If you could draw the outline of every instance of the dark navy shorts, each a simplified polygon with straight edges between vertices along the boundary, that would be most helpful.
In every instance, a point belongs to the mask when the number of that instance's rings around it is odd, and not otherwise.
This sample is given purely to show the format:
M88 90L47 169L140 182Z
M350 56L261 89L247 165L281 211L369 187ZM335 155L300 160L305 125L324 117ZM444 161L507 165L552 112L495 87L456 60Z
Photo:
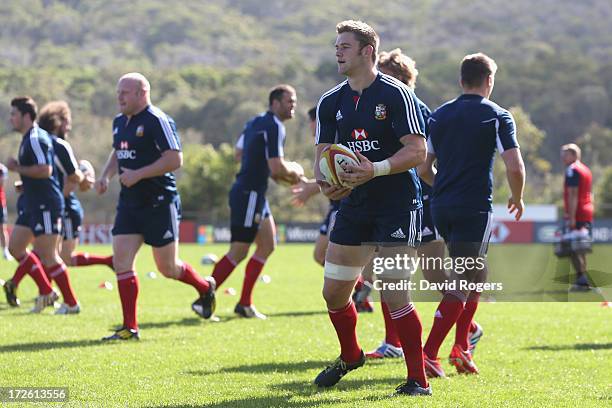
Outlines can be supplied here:
M7 209L6 207L2 207L0 211L0 224L6 224L7 222Z
M118 207L114 225L112 232L113 236L120 235L135 234L142 235L145 243L154 247L162 247L172 242L178 241L179 237L179 225L181 217L181 206L179 197L178 196L169 202L165 202L145 207Z
M487 253L489 241L491 236L492 216L491 212L472 209L453 207L432 207L432 215L435 226L442 237L447 244L450 256L455 257L474 257L483 256Z
M29 212L22 208L18 208L18 218L14 224L30 228L35 237L45 234L50 235L59 235L61 232L61 216L62 212L60 209L38 210Z
M431 213L431 208L429 204L424 204L423 209L423 213L421 229L421 233L422 237L421 239L421 243L426 243L442 239L440 235L435 227Z
M236 186L231 189L229 196L229 203L231 215L231 242L242 242L251 243L255 240L261 221L271 215L270 209L264 193L251 190L245 190Z
M64 240L78 239L81 228L83 216L83 212L82 208L76 209L70 208L65 210L63 221L62 231Z
M346 211L342 206L337 213L330 234L330 242L341 245L358 246L363 244L372 245L396 244L416 247L420 244L421 234L422 208L398 214L389 214L369 215L361 214L351 211Z
M330 223L333 224L333 221L339 208L339 201L331 201L330 199L330 204L329 209L325 218L323 222L320 227L319 231L321 235L327 236L330 229Z

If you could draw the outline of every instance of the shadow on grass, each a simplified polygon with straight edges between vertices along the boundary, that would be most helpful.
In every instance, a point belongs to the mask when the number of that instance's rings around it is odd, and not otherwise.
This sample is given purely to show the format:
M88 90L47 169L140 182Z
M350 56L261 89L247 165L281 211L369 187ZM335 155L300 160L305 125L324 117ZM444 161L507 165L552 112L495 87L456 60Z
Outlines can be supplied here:
M105 344L100 340L80 340L76 341L55 341L45 342L23 343L4 345L0 345L0 353L21 352L33 352L57 349L73 348L77 348L93 346L98 346Z
M612 349L612 343L576 343L578 344L556 345L552 345L534 346L525 348L526 350L547 351L560 351L573 350L582 351L601 350L605 350Z
M344 378L335 386L331 388L319 388L311 382L297 381L275 384L268 387L274 390L287 392L304 397L338 391L348 391L355 390L366 387L371 387L374 385L383 385L388 389L388 393L383 393L380 398L387 397L393 394L396 387L406 380L401 377L395 377L359 379L348 379Z
M185 374L189 375L200 376L213 375L221 373L263 373L286 372L294 372L318 368L322 369L328 365L330 361L297 361L299 362L279 363L266 363L247 365L242 365L231 367L225 367L215 370L200 370L186 371Z
M184 408L207 407L211 408L222 407L234 407L238 408L253 407L277 407L302 408L320 406L326 404L334 405L340 403L352 403L356 406L364 406L366 402L373 403L379 402L388 398L367 397L358 399L342 397L328 398L317 399L313 401L296 401L292 400L293 396L289 395L283 396L255 397L246 397L222 401L213 403L193 404L184 404L162 405L152 406L152 408Z
M308 316L323 315L327 315L328 313L327 311L323 310L319 310L315 311L303 311L287 312L273 313L269 313L268 316L273 317L293 317Z

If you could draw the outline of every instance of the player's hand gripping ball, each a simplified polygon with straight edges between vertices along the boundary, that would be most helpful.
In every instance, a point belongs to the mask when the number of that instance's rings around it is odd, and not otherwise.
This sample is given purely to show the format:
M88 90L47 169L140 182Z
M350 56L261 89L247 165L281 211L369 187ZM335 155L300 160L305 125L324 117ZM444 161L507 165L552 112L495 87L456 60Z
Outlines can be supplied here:
M79 168L84 175L84 178L79 185L80 191L86 191L92 188L95 182L95 170L93 166L89 161L85 160L79 160Z
M331 185L338 185L348 187L348 184L342 182L339 175L345 172L346 166L350 164L351 165L358 166L360 161L354 152L347 147L341 144L333 144L323 150L319 162L319 168L327 183Z

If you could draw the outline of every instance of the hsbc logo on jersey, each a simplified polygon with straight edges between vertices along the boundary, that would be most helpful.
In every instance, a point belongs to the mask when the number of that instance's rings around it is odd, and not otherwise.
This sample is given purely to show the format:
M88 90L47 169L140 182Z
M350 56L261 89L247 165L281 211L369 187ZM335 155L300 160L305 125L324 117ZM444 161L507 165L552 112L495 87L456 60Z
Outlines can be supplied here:
M354 140L363 140L367 139L368 135L367 131L364 129L354 129L351 135Z
M132 160L136 159L136 150L129 150L129 145L128 141L121 141L119 145L120 145L120 149L116 151L117 160L118 159L123 159L123 160L127 159Z
M350 141L346 142L348 146L351 150L356 151L365 152L373 150L380 150L379 144L379 140L367 140L368 134L365 129L354 129L351 134L351 137L356 141Z

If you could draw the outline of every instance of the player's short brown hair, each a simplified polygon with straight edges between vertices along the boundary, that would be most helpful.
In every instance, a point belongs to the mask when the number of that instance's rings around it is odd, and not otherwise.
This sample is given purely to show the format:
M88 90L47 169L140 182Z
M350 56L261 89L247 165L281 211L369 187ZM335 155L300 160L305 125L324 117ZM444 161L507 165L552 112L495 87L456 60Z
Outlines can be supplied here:
M71 115L71 111L67 102L60 100L50 102L43 106L40 112L38 122L40 127L48 132L63 138L65 135L60 135L59 132L63 122L67 120Z
M360 49L370 44L373 47L372 60L375 64L377 56L380 40L378 35L372 27L362 21L346 20L337 24L336 29L337 34L341 34L345 32L350 32L354 34L360 45Z
M269 106L271 106L274 100L281 101L285 93L296 94L295 89L291 85L285 84L279 84L272 88L269 93Z
M461 64L461 80L464 86L470 88L476 88L481 86L490 75L494 76L497 70L497 65L494 60L483 53L477 53L475 54L471 54L464 57Z
M415 61L408 56L402 53L401 49L397 48L388 52L384 51L379 54L378 66L392 73L392 75L410 87L414 89L418 73Z
M29 114L32 121L36 120L37 114L37 106L35 102L31 97L27 96L20 96L12 99L11 106L17 108L22 115Z
M581 156L581 151L580 147L573 143L569 143L562 146L561 149L562 152L568 152L566 151L572 152L577 159L580 160Z

